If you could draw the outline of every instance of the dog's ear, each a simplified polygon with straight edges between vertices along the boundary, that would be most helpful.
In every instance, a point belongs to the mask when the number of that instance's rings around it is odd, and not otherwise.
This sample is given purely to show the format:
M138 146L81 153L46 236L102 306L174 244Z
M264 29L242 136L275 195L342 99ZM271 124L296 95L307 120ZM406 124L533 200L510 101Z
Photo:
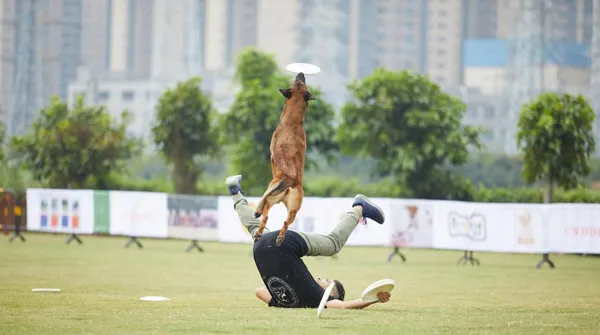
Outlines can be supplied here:
M285 89L279 89L279 90L283 96L287 99L290 99L292 94L292 90L289 88Z
M309 91L306 91L304 95L305 95L305 101L317 100L316 99Z

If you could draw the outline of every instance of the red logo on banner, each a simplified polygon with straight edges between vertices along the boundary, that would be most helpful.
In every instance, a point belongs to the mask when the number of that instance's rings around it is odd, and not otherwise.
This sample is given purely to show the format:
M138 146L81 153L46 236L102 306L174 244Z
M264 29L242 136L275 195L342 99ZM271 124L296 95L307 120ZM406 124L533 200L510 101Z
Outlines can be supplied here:
M565 233L565 235L569 236L586 237L600 237L600 228L596 227L568 227L564 229Z

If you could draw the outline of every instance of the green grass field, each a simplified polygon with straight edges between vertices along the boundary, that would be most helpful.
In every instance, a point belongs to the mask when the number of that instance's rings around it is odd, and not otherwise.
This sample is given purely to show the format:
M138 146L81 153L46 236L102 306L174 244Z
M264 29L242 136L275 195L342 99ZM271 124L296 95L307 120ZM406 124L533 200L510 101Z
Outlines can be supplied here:
M314 275L342 279L349 298L359 298L363 288L377 279L392 278L397 284L389 303L374 305L364 310L326 310L318 320L315 309L291 310L269 308L254 297L254 289L262 284L250 254L251 245L204 243L205 253L183 253L189 242L178 240L142 240L145 249L123 248L127 239L111 237L84 237L84 246L64 245L65 235L26 234L27 242L9 242L3 235L0 241L0 334L314 334L485 334L600 334L600 258L560 255L553 256L557 269L535 269L539 255L477 254L482 263L480 267L456 266L460 251L404 250L409 262L403 264L397 257L391 264L385 261L390 249L346 247L337 259L315 258L305 260ZM146 295L168 296L172 302L145 302L138 299ZM62 288L62 293L31 293L34 287Z

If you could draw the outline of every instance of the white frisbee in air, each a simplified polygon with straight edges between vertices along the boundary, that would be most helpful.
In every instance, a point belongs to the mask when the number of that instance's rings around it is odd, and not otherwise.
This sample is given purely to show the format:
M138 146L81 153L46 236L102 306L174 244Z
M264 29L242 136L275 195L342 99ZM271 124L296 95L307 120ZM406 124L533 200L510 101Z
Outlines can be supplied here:
M363 291L362 296L362 300L365 302L374 302L378 300L377 293L382 292L391 292L395 286L394 280L390 279L382 279L371 284Z
M168 297L154 296L143 296L145 297L141 297L140 300L145 301L169 301L172 299L166 298Z
M288 64L286 67L287 70L294 73L299 73L301 72L305 74L310 75L320 73L320 70L321 71L319 67L313 64L303 63L291 63L293 64Z
M54 288L35 288L31 290L33 291L31 292L60 292L61 290L62 289Z
M327 302L330 294L335 284L335 283L332 282L325 291L323 295L317 310L317 318L319 318L324 309Z

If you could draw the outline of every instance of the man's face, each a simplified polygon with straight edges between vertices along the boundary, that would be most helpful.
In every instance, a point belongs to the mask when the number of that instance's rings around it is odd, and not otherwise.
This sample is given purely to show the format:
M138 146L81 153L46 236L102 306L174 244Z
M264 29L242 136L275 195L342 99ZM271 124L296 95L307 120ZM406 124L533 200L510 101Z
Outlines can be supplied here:
M334 283L334 280L332 279L318 277L317 279L317 283L324 289L327 289L331 283ZM337 297L338 291L337 293L337 289L334 285L334 287L330 294L332 296Z

